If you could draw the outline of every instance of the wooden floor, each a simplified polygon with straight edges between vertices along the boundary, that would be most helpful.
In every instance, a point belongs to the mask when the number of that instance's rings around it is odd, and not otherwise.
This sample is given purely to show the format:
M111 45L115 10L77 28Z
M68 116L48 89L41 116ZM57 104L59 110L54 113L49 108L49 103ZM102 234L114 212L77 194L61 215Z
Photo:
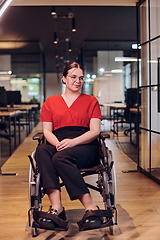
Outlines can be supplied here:
M66 232L60 232L41 230L37 240L45 239L48 240L52 239L57 240L68 240L72 239L79 240L83 239L84 240L98 240L102 239L107 240L131 240L135 239L142 240L160 240L160 186L142 174L143 173L133 172L124 173L121 171L136 170L136 163L132 160L123 152L119 149L113 141L109 139L106 141L113 154L116 168L117 184L117 196L118 224L114 236L110 236L108 229L99 229L81 232L79 232L76 222L81 219L84 211L82 205L77 201L70 201L64 188L62 191L62 201L66 211L69 223L69 230ZM32 239L31 230L28 226L27 212L29 208L28 189L28 178L29 160L27 156L36 148L36 142L32 141L32 135L41 130L41 125L39 124L23 142L3 166L2 169L2 174L7 173L16 173L19 175L0 175L0 240L8 240L12 239L17 240L25 240ZM103 206L101 196L97 193L91 192L96 204L102 208ZM44 210L48 210L49 203L46 197L44 200ZM95 177L90 177L90 181L96 181Z

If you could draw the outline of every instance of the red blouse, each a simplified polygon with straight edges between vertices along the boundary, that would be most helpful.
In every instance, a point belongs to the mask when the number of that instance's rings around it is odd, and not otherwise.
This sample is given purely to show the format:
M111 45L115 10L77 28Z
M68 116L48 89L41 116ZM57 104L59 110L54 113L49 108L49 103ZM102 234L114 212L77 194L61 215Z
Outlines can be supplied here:
M44 103L42 107L40 119L40 121L47 122L52 122L54 130L55 130L62 127L71 126L78 126L87 127L89 128L90 119L93 118L98 118L102 120L101 112L99 104L96 98L90 95L82 94L81 93L75 101L74 101L70 107L68 107L65 101L61 95L57 95L49 97Z

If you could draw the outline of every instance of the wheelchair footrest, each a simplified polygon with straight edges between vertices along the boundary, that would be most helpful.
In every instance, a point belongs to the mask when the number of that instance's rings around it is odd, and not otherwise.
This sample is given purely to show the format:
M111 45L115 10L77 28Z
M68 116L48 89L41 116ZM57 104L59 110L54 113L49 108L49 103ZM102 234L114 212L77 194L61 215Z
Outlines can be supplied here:
M40 222L33 221L32 226L32 228L37 228L51 230L55 230L55 224L53 222L47 223L49 222L38 221Z
M109 209L105 210L91 210L86 212L83 217L79 222L77 222L80 231L93 229L106 227L109 226L113 225L112 217L113 217L112 209Z
M59 230L68 230L68 222L64 220L63 220L57 216L53 214L41 211L34 211L33 216L34 220L38 226L36 227L50 229L55 229L55 228ZM46 222L42 220L44 219L53 220L50 222Z

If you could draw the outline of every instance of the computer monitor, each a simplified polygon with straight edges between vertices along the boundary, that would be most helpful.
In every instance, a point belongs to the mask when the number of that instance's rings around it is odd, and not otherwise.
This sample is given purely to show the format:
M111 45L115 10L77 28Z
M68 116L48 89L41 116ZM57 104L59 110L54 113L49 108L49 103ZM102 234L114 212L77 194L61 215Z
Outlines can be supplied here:
M7 104L11 105L12 106L15 104L21 104L21 92L19 91L7 91Z
M7 96L6 89L4 87L0 87L0 107L6 107L7 105Z

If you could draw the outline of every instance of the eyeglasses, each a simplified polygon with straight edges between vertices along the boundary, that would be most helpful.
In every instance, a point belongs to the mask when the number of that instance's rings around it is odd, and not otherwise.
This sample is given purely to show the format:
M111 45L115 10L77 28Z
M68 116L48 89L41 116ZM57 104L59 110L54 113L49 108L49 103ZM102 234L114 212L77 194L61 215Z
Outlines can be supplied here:
M75 75L70 75L72 76L69 76L74 83L75 81L76 83L77 79L81 82L85 81L84 80L84 76L81 76L79 77Z

